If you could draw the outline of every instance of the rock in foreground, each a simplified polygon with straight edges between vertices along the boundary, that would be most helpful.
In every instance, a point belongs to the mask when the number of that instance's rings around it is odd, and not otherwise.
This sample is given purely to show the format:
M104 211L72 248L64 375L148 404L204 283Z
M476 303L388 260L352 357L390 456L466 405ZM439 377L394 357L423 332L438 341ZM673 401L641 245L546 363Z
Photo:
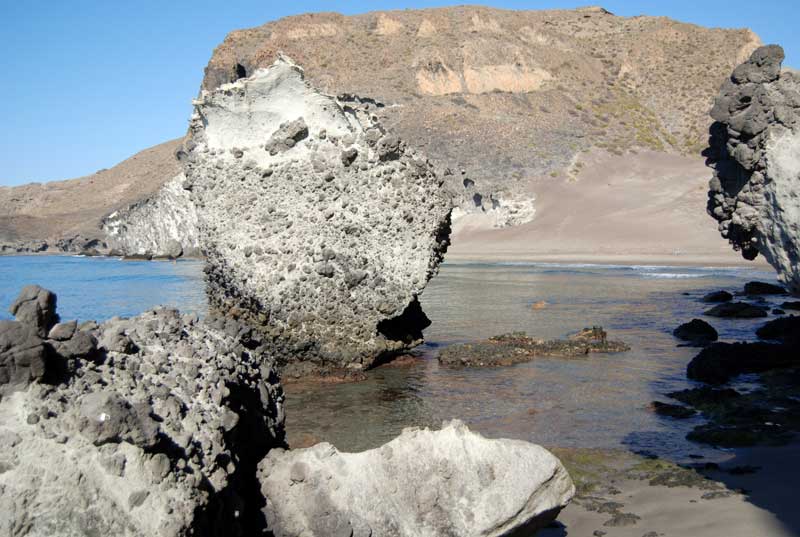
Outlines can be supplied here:
M371 105L356 98L343 102L317 92L305 81L302 69L283 57L272 66L210 92L204 91L196 102L187 145L182 156L191 197L196 206L202 248L207 257L207 287L211 309L258 327L270 337L280 366L361 369L420 343L428 322L416 299L438 268L450 240L450 200L431 164L396 137L386 133L369 110Z
M438 355L439 363L450 366L499 366L531 361L537 357L579 357L594 353L612 353L630 350L628 345L620 341L608 340L606 332L599 327L585 329L568 339L556 340L546 340L531 338L524 333L517 332L493 337L486 340L473 343L454 345L444 348Z
M277 537L312 536L402 536L407 537L528 535L552 521L573 496L575 490L571 479L559 460L542 447L518 440L490 440L469 431L464 424L454 421L439 431L407 429L399 437L379 448L359 453L340 453L331 444L323 443L307 449L289 451L273 450L259 467L263 493L269 498L265 511L270 528Z
M42 375L29 377L0 399L0 535L149 536L174 537L186 535L235 536L254 534L264 528L260 510L264 502L255 478L257 464L272 447L283 446L283 393L272 365L261 353L251 331L232 321L202 321L161 308L130 319L114 319L102 324L69 322L56 324L38 344L46 350ZM4 336L29 337L39 317L10 322L29 330L13 330ZM6 362L4 346L0 358Z
M724 343L716 342L706 347L687 365L687 376L691 379L713 384L723 384L738 375L748 373L758 373L775 369L795 367L800 367L800 347L792 344L775 344L759 342L753 343Z
M771 45L756 49L747 61L736 68L730 78L722 87L710 114L716 122L710 128L709 148L704 152L716 173L709 186L708 212L719 222L719 230L746 259L754 259L760 252L776 270L780 278L795 293L800 293L800 229L797 224L800 219L800 89L800 77L796 72L780 69L785 54L779 46Z

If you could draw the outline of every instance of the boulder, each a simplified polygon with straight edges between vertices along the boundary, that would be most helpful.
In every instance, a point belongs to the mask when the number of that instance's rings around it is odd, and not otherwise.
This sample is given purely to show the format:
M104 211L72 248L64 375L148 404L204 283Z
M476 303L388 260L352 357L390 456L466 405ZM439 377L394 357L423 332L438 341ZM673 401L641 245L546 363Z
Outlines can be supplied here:
M682 324L673 331L673 335L679 339L698 345L705 345L718 339L718 333L710 324L700 319L693 319L692 321Z
M190 138L181 153L188 189L197 212L201 246L206 256L207 293L211 310L255 325L266 337L279 364L286 369L301 362L323 369L363 369L419 344L427 321L416 299L435 272L449 243L451 205L441 177L426 159L383 130L367 105L349 101L347 106L309 86L301 68L282 56L273 65L199 96L190 125Z
M19 321L35 329L41 338L46 336L51 327L57 323L58 317L56 313L56 295L50 291L44 289L37 285L30 285L23 288L19 295L9 308L9 312Z
M800 346L787 344L775 344L762 342L748 343L724 343L716 342L704 348L687 366L687 375L689 379L705 382L711 384L722 384L741 374L750 373L758 373L774 369L796 367L800 366Z
M559 460L542 447L518 440L491 440L469 431L464 424L455 420L438 431L407 429L398 437L379 448L359 453L342 453L330 444L322 443L310 448L290 451L272 450L258 468L263 495L268 498L265 513L269 527L276 537L304 535L324 537L338 535L358 537L394 535L414 536L495 536L530 535L552 521L573 496L575 489L569 476Z
M60 352L58 344L85 337L104 342L93 359L55 355L52 360L73 363L62 377L2 396L0 405L0 535L213 536L239 536L263 534L262 498L255 468L271 448L285 446L283 428L283 395L273 363L250 329L231 320L210 318L204 321L167 309L157 309L130 319L115 319L99 325L88 322L76 330L72 322L54 327L53 352ZM31 325L0 321L0 340L25 328L38 357L42 344Z
M768 314L768 308L742 302L730 302L726 303L722 303L704 312L705 316L728 318L753 318L766 317Z
M785 310L787 310L800 311L800 301L786 301L781 304L781 308Z
M701 301L708 303L728 302L733 299L733 295L726 291L722 290L720 291L712 292L707 294L702 297Z
M760 252L776 270L780 279L794 293L800 293L800 241L797 223L800 217L800 79L795 71L781 70L784 53L780 46L770 45L756 49L747 61L735 69L732 76L722 87L711 112L714 122L710 128L709 146L704 153L715 172L709 184L708 213L718 221L721 234L747 259L754 259Z
M800 343L800 316L790 316L774 319L769 321L757 329L756 334L761 339L775 340L789 343L792 342Z
M37 328L17 321L0 320L0 396L19 390L24 390L30 383L43 379L46 371L46 350L43 340L39 337Z
M782 286L764 282L752 281L745 284L744 289L744 293L747 295L779 295L786 294L786 289Z

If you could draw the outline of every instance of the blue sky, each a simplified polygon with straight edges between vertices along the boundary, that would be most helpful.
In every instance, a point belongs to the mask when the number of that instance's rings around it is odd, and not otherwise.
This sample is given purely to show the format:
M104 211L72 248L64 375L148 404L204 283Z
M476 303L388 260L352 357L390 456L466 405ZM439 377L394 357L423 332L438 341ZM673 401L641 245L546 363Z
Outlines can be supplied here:
M191 111L190 100L197 93L206 64L214 47L233 29L255 26L288 15L313 11L336 11L347 14L376 10L446 6L453 2L398 0L321 2L317 1L269 2L250 0L228 0L221 2L170 0L109 1L61 0L0 1L0 130L0 186L83 176L113 165L140 150L183 134ZM657 1L609 0L600 5L619 15L662 15L683 21L714 27L750 27L767 43L781 43L787 52L787 65L800 67L800 39L797 28L800 12L799 0L741 0L663 0ZM573 8L590 2L495 0L485 5L513 9Z

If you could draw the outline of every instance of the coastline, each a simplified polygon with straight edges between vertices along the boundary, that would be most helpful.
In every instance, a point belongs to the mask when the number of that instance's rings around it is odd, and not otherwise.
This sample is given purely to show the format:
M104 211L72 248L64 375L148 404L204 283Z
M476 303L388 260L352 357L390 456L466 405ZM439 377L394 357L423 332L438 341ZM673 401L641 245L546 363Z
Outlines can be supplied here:
M474 253L457 252L446 253L444 263L458 264L501 263L529 263L579 265L690 267L737 268L772 271L772 268L761 256L752 262L738 256L712 254L708 255L698 254L677 255L665 253L587 253L583 252L565 253L529 253L507 252L488 252ZM72 252L45 251L47 252L0 252L0 257L42 257L51 256L112 258L122 260L123 256L97 255L88 255ZM185 255L175 259L155 258L151 261L170 261L183 259L201 262L205 257L199 256Z
M446 254L445 261L466 264L473 263L537 263L603 265L638 266L693 267L717 267L721 268L730 267L773 271L772 267L761 257L753 261L749 261L737 255L710 254L706 255L700 254L673 255L666 253L534 253L502 252L489 252L473 253L458 252Z

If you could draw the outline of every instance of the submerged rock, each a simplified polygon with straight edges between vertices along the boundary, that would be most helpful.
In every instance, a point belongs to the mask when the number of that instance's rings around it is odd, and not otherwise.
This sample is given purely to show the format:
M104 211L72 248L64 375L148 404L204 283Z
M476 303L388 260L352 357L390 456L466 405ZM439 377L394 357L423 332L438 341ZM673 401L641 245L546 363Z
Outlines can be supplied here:
M708 323L699 319L693 319L692 321L682 324L673 331L673 335L678 338L696 345L705 345L718 339L718 332Z
M518 440L491 440L469 431L464 424L454 421L439 431L407 429L397 438L379 448L359 453L342 453L330 444L322 443L310 448L290 451L272 450L259 468L263 493L269 500L265 508L266 518L276 537L290 537L301 535L325 537L335 535L361 537L391 535L414 536L503 536L532 534L552 521L573 496L575 489L567 472L558 459L542 447Z
M665 416L677 419L686 419L695 415L696 411L690 408L678 405L660 402L661 401L653 401L651 404L652 411L659 415Z
M521 332L505 334L474 343L451 345L441 350L438 356L439 363L450 366L498 366L526 362L538 357L576 357L585 356L591 353L612 353L630 350L629 346L622 342L608 340L606 332L600 327L586 328L568 339L556 340L544 340L532 338Z
M256 478L256 465L272 447L284 446L282 390L270 360L262 353L250 330L233 321L211 319L204 322L169 309L158 309L130 319L115 319L102 324L65 323L54 327L43 345L49 349L43 374L30 377L28 388L4 395L0 403L0 535L98 535L111 536L256 535L264 529L260 508L264 502ZM95 351L88 359L81 354L65 355L63 350L82 346L67 344L72 341L92 341ZM16 322L31 332L35 325Z
M742 302L729 302L720 304L704 312L706 316L726 318L752 318L767 317L768 313L768 308Z
M770 45L755 50L747 61L736 68L731 77L722 87L711 112L714 122L710 129L709 147L704 153L715 170L714 178L710 181L708 211L719 223L720 232L746 259L754 259L760 252L776 270L781 280L795 293L800 293L800 240L797 223L800 218L800 106L800 77L796 72L781 69L784 53L780 46Z
M315 90L305 81L302 69L282 56L275 64L210 92L205 90L195 104L188 143L183 154L187 188L196 207L202 247L206 256L207 290L211 309L254 325L266 335L281 366L287 369L301 361L322 368L366 369L379 360L407 350L422 341L422 329L429 324L416 298L435 273L449 243L451 198L443 189L443 181L427 160L384 131L367 107L354 101L344 104Z
M702 297L701 301L708 303L727 302L733 300L733 295L729 292L723 290L719 291L713 292L707 294Z

